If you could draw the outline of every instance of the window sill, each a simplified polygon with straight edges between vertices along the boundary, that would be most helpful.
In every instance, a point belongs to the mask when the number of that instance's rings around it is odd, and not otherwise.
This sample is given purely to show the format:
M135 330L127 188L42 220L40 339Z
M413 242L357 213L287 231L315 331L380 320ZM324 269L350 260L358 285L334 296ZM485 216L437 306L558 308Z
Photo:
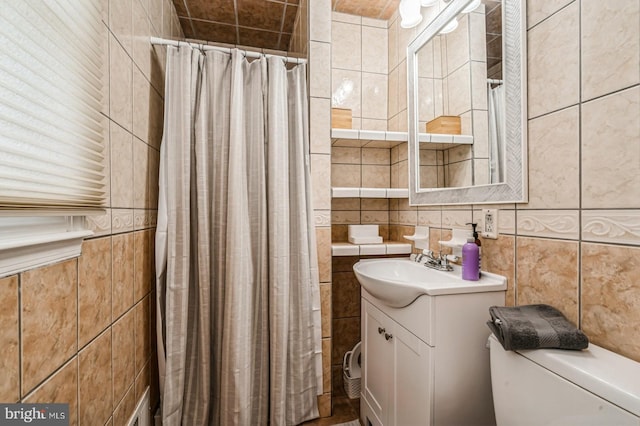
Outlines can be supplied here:
M18 219L12 218L13 223L1 222L4 218L0 218L0 230L5 231L0 233L4 234L0 240L0 277L6 276L53 263L77 257L81 254L81 246L84 239L92 235L93 231L87 229L83 226L78 226L78 222L84 222L84 218L80 221L74 220L75 226L61 228L56 226L48 226L44 229L45 223L35 227L32 219L27 218L22 226L15 226ZM61 219L66 223L71 223L69 218L56 218L57 222ZM10 231L6 228L13 224Z

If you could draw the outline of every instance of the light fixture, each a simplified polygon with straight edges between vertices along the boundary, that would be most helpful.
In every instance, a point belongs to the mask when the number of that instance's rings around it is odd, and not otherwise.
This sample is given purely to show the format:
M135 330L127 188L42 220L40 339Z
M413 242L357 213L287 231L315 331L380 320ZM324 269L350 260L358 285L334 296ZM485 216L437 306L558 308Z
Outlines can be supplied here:
M422 20L422 16L420 10L421 4L421 0L401 0L399 7L399 12L401 17L401 21L400 25L404 28L410 28L414 27L419 24Z
M435 5L438 1L439 0L421 0L421 7L430 7Z
M480 4L481 2L481 0L473 0L469 5L462 10L462 13L469 13L476 9Z
M455 30L458 26L458 22L457 18L454 17L440 32L439 34L446 34L451 32Z

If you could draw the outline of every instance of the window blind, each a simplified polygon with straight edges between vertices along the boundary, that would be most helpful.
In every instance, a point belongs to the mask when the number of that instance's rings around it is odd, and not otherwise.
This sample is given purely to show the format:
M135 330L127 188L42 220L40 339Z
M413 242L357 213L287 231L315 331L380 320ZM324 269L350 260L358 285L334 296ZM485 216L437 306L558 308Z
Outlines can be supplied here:
M0 1L0 210L61 211L82 214L105 205L105 188L102 98L103 47L101 41L103 30L99 0L31 0L27 1Z

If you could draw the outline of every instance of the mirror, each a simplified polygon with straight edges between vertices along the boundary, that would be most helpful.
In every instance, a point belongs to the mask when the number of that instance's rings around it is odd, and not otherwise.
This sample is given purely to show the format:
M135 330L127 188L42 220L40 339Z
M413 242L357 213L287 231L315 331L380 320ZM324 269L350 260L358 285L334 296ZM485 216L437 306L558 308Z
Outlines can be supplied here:
M527 202L526 172L526 37L524 0L484 0L471 11L464 9L473 7L474 0L451 0L447 5L408 46L409 194L411 205L499 203Z

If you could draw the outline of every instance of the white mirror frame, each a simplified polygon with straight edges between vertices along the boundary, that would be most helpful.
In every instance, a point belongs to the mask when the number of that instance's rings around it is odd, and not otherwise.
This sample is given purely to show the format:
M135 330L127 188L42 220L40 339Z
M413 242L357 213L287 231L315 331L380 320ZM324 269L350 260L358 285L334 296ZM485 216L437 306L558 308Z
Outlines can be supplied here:
M418 106L417 91L418 87L417 56L419 49L440 32L449 21L460 13L473 0L452 0L442 12L409 44L407 50L408 108L409 190L409 201L411 205L492 204L526 202L528 198L527 169L526 56L526 11L525 0L503 0L503 78L505 86L505 136L505 182L465 187L449 188L419 188L419 173Z

